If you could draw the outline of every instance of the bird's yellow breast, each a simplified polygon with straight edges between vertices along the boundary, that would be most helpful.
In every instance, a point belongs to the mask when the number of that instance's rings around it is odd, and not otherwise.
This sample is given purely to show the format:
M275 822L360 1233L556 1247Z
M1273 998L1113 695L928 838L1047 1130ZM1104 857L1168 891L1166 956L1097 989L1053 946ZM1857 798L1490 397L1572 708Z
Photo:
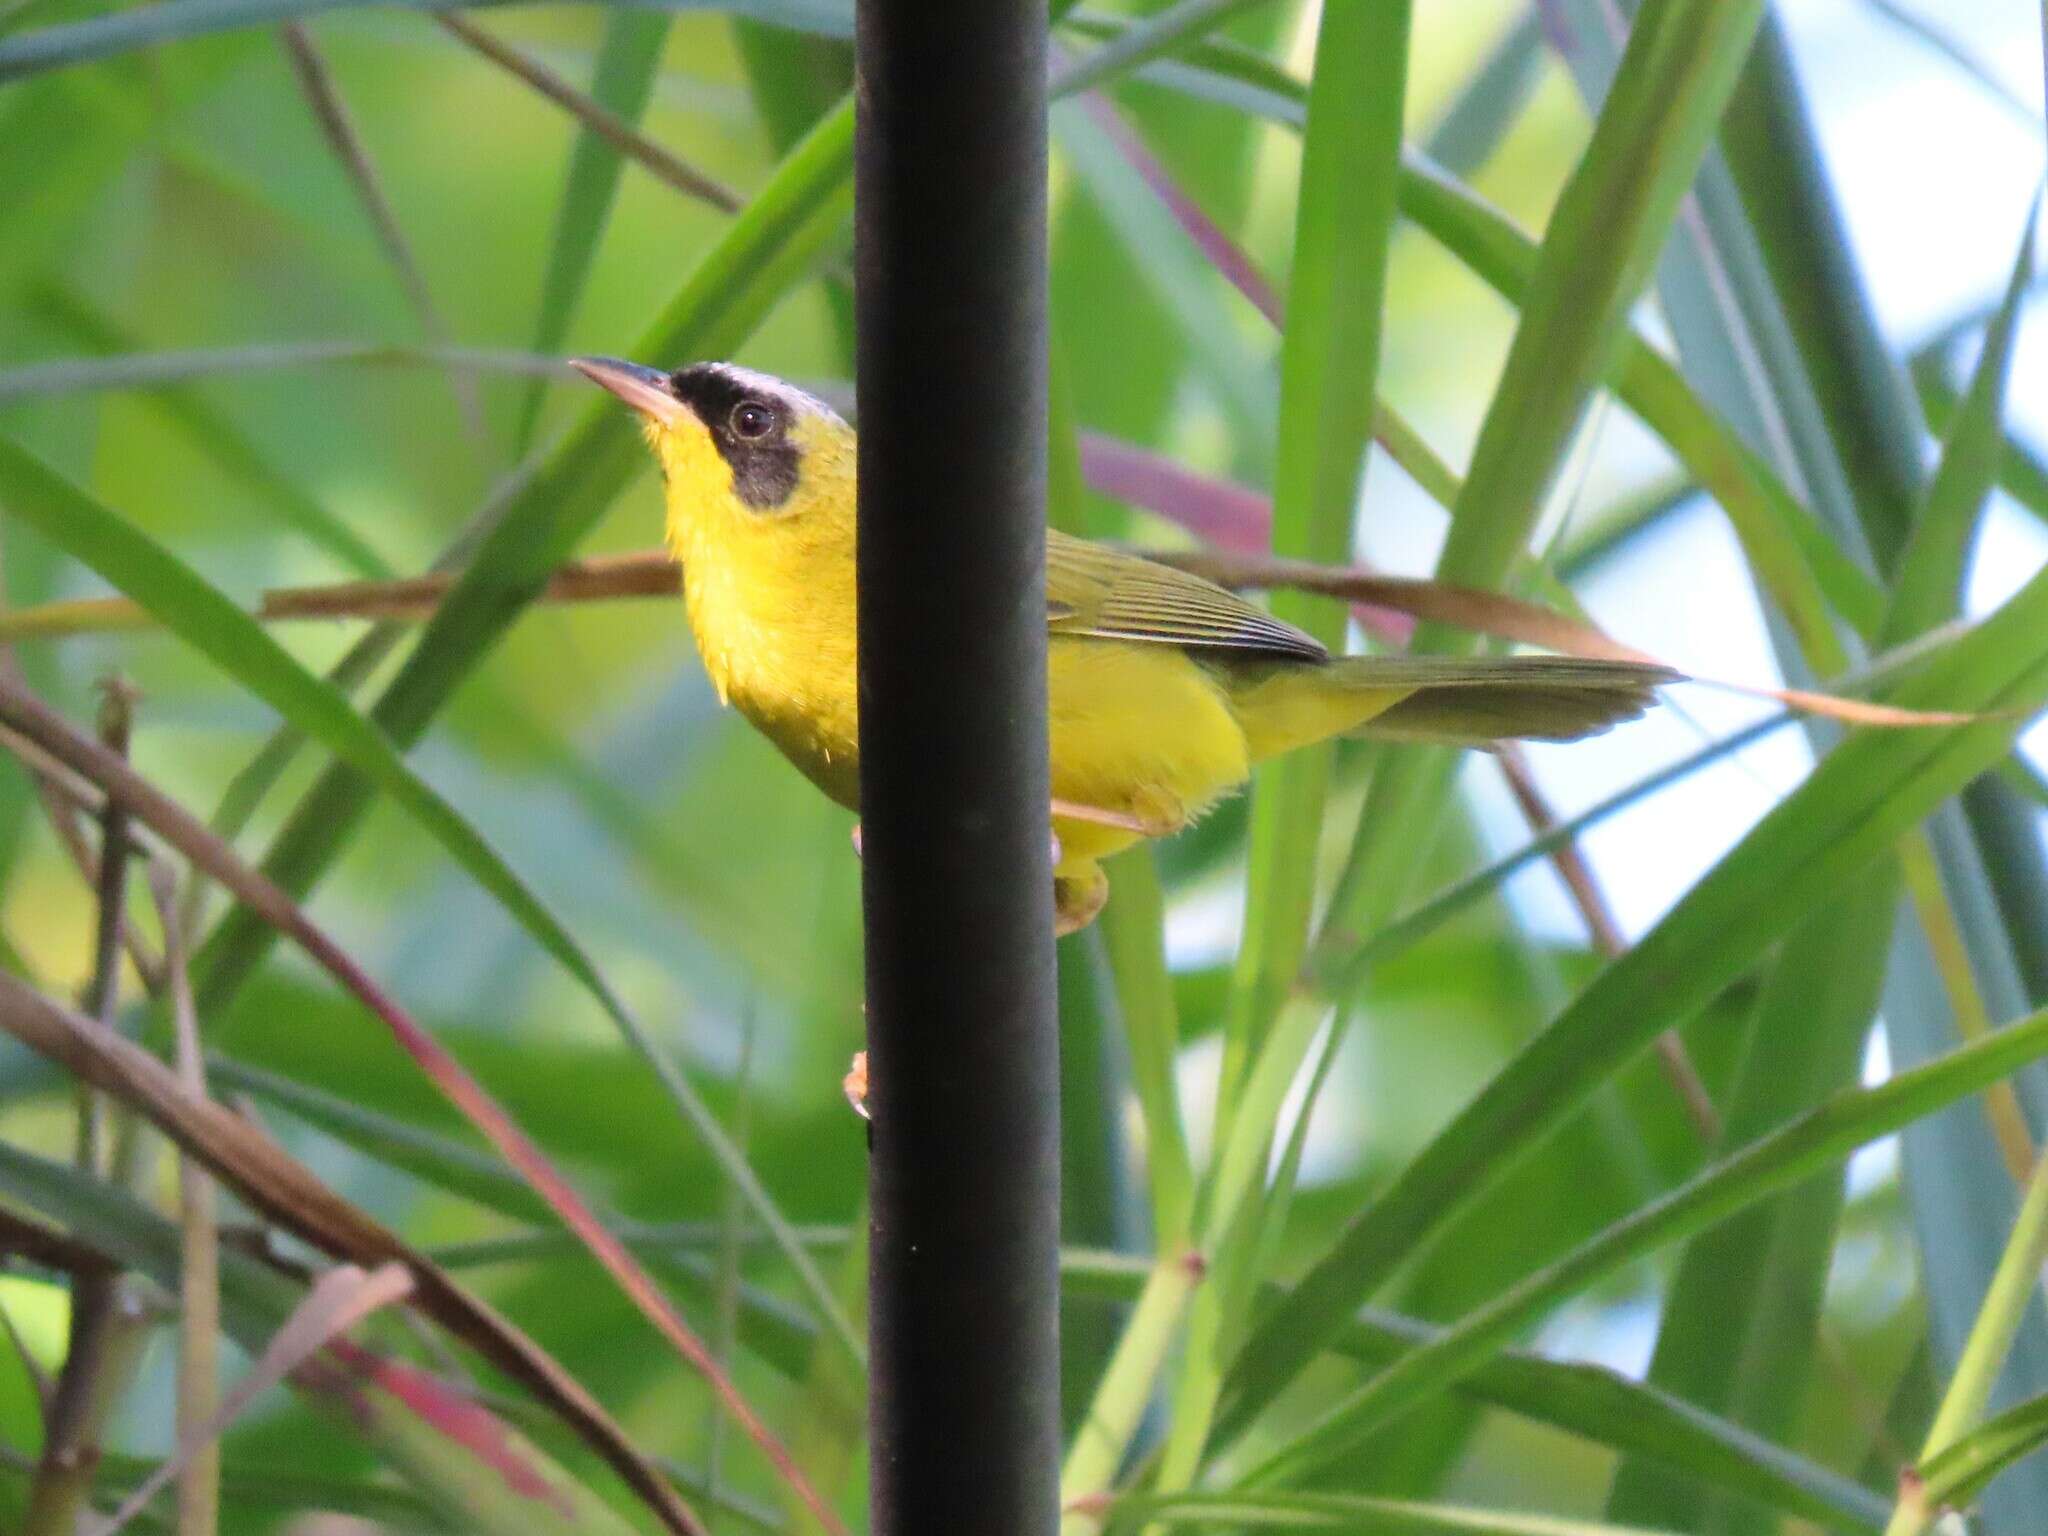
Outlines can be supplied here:
M789 505L766 514L745 508L730 494L731 474L703 433L667 434L657 442L669 484L668 540L683 569L688 614L700 654L720 697L738 709L820 788L844 806L858 810L857 620L851 443L814 435L804 442L803 475ZM1168 830L1205 810L1250 775L1246 739L1217 680L1177 646L1058 634L1048 637L1049 743L1053 797ZM1092 860L1136 841L1135 831L1061 816L1055 825L1068 860Z
M660 444L670 491L666 538L681 566L688 615L702 661L722 700L737 708L826 793L849 808L858 809L855 587L849 484L843 511L828 499L840 482L826 452L808 455L806 483L789 509L771 516L751 512L726 493L731 475L701 433Z

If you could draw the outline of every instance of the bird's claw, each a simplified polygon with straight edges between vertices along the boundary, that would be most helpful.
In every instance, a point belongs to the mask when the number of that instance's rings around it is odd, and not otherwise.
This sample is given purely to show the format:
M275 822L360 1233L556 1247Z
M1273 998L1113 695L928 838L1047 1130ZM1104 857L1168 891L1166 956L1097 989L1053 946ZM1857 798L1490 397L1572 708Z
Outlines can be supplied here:
M868 1054L864 1049L853 1056L849 1069L842 1080L842 1090L851 1108L864 1120L872 1119L868 1105L869 1078L868 1073Z

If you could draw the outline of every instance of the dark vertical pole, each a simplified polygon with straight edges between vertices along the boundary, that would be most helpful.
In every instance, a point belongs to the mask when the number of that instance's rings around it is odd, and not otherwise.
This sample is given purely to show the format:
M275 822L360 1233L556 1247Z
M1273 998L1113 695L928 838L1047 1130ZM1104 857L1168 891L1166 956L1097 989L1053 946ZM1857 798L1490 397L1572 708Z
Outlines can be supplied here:
M1046 263L1045 0L859 0L857 14L856 260L858 283L860 724L872 1130L872 1527L877 1536L1050 1536L1058 1524L1057 1218L1059 1141L1046 752L1044 562Z

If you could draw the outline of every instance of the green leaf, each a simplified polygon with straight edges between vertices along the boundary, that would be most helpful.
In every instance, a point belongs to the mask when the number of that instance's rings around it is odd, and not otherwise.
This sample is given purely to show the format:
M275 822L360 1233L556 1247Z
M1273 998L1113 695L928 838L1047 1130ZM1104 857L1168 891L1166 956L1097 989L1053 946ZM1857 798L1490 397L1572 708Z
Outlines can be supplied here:
M1687 1246L1664 1307L1648 1382L1750 1429L1769 1442L1792 1440L1805 1399L1842 1195L1842 1179L1831 1171L1702 1233ZM1722 1148L1740 1148L1856 1080L1878 999L1899 896L1896 872L1888 870L1814 916L1788 940L1764 987L1749 1045L1725 1120ZM1618 1469L1606 1509L1607 1518L1700 1533L1759 1529L1760 1516L1632 1458Z
M1886 575L1893 571L1909 530L1923 479L1919 453L1922 431L1903 372L1885 346L1826 171L1781 23L1774 13L1765 17L1742 78L1728 103L1721 146L1757 240L1878 567Z
M1453 1389L1475 1401L1514 1413L1594 1444L1655 1458L1678 1473L1831 1529L1881 1530L1890 1504L1856 1483L1696 1407L1600 1366L1557 1362L1529 1353L1506 1351L1485 1363ZM1367 1308L1332 1339L1331 1353L1377 1368L1442 1335L1439 1327L1396 1313ZM1062 1258L1068 1291L1136 1298L1149 1278L1143 1264L1121 1256L1069 1251ZM1285 1290L1265 1285L1263 1300L1283 1300Z
M1455 176L1468 177L1488 163L1527 106L1545 72L1544 17L1532 6L1515 19L1429 130L1422 147L1425 158L1446 168Z
M369 1442L441 1510L469 1529L495 1536L538 1536L551 1532L591 1531L622 1536L631 1528L599 1497L522 1436L467 1398L458 1399L469 1421L452 1430L424 1410L366 1382L323 1388L318 1373L308 1371L295 1383ZM0 1189L175 1296L179 1288L181 1239L174 1225L109 1185L0 1141ZM221 1249L220 1299L223 1328L252 1357L261 1353L301 1298L303 1289L231 1243ZM526 1492L517 1492L505 1472L514 1465L532 1477Z
M1164 897L1151 849L1139 847L1119 856L1109 867L1116 899L1099 920L1131 1058L1131 1075L1145 1128L1145 1156L1149 1175L1155 1250L1168 1255L1184 1250L1192 1238L1194 1179L1174 1073L1180 1033L1172 979L1167 967L1164 938Z
M1236 1425L1273 1398L1343 1316L1370 1297L1397 1263L1411 1256L1457 1211L1587 1100L1597 1085L1664 1029L1681 1023L1718 991L1736 979L1819 902L1839 892L1942 801L2004 755L2021 721L2048 701L2048 573L2042 573L1981 626L1895 691L1899 704L2002 713L1970 727L1854 735L1756 826L1636 947L1618 960L1492 1080L1349 1227L1334 1248L1312 1268L1290 1303L1266 1321L1241 1358Z
M586 126L578 130L551 243L531 350L545 354L560 351L614 204L623 166L619 150ZM666 15L620 8L607 10L590 92L595 101L629 124L638 125L649 99L670 23ZM523 454L532 442L545 392L545 381L536 379L525 391L514 436L515 452Z
M1772 1135L1752 1143L1507 1291L1382 1372L1249 1474L1255 1484L1304 1476L1346 1452L1374 1428L1453 1383L1506 1345L1522 1327L1591 1283L1674 1239L1695 1232L1837 1163L1852 1151L1999 1081L2048 1051L2048 1012L2042 1012L1874 1088L1846 1090Z
M1438 579L1458 585L1497 589L1521 556L1583 411L1616 360L1632 307L1648 279L1680 201L1695 175L1761 15L1761 0L1649 0L1638 12L1619 71L1588 146L1552 213L1510 352L1486 415L1437 571ZM1442 749L1399 747L1388 751L1372 783L1351 855L1330 907L1345 926L1369 929L1387 916L1400 898L1448 789L1456 755ZM1422 626L1414 644L1425 651L1472 644L1437 626Z
M1830 604L1862 633L1874 634L1882 615L1885 594L1842 551L1768 464L1715 414L1668 359L1637 331L1625 336L1608 382L1622 401L1657 433L1729 516L1761 581L1779 602L1802 637L1830 638L1824 609ZM1506 218L1425 157L1408 154L1400 183L1401 211L1466 266L1518 307L1527 303L1539 249ZM1213 44L1190 50L1190 63L1156 67L1147 76L1173 88L1227 103L1299 129L1305 118L1305 87L1285 71L1255 55Z
M1347 561L1367 459L1377 381L1388 248L1393 225L1410 17L1406 0L1326 11L1320 27L1304 142L1301 191L1281 359L1281 411L1274 491L1272 545L1274 554L1331 564ZM1251 802L1246 903L1250 916L1238 955L1226 1031L1217 1123L1226 1134L1245 1073L1305 951L1315 882L1316 848L1334 751L1321 747L1291 754L1258 770ZM1331 600L1283 590L1272 601L1276 615L1340 649L1345 621L1342 606Z
M1910 385L1879 326L1822 155L1783 27L1774 16L1764 28L1724 124L1723 146L1879 570L1897 572L1923 502L1925 430ZM2013 1213L2012 1181L1980 1115L1958 1112L1915 1127L1903 1140L1902 1163L1921 1253L1921 1274L1937 1357L1953 1364L1997 1261L1997 1238ZM1985 820L1981 793L1934 819L1927 834L1941 873L1941 897L1967 953L1972 982L1995 1017L2022 1006L2015 948L2039 936L1998 921L2000 913L2018 910L2048 878L2038 837L2015 843ZM1959 1026L1923 935L1909 931L1895 948L1885 1007L1895 1062L1910 1063L1944 1047ZM1983 1516L1991 1532L2027 1533L2048 1496L2048 1469L2029 1469L1994 1491ZM2038 1326L2025 1329L2005 1384L2013 1392L2040 1391L2048 1382L2048 1336ZM2045 1083L2035 1072L2015 1085L2039 1138Z
M1271 0L1177 0L1151 14L1128 22L1099 47L1066 67L1056 79L1055 88L1060 94L1074 94L1132 72L1155 59L1160 58L1217 29L1235 15Z
M1493 1357L1454 1388L1458 1392L1664 1467L1670 1475L1746 1500L1750 1505L1793 1515L1825 1528L1882 1529L1889 1504L1853 1482L1686 1400L1599 1366L1552 1361L1533 1354L1507 1351ZM1368 1308L1334 1340L1334 1350L1373 1366L1385 1366L1411 1349L1441 1337L1444 1329Z
M1892 604L1885 637L1894 644L1955 617L1961 611L1966 564L1986 501L1997 480L2004 441L2004 399L2010 373L2017 317L2032 275L2032 249L2038 217L2038 201L2027 221L2004 297L1987 331L1972 380L1950 428L1942 457L1899 560Z
M1262 1493L1185 1495L1120 1500L1117 1512L1168 1526L1194 1525L1212 1528L1370 1531L1376 1536L1663 1536L1640 1527L1623 1527L1591 1521L1342 1494Z
M852 89L854 67L851 41L802 33L737 16L732 23L734 40L772 149L778 157L785 154ZM852 282L831 276L824 287L833 328L834 354L846 374L852 373L855 345L855 321Z
M1918 1467L1928 1503L1932 1508L1961 1507L1973 1500L1998 1474L2048 1443L2048 1395L2032 1398L1982 1424Z
M1394 220L1411 10L1407 0L1324 9L1318 26L1281 361L1281 397L1272 538L1275 554L1335 563L1348 557L1369 447L1380 354L1388 251ZM1290 754L1257 770L1250 808L1246 927L1232 980L1218 1098L1219 1145L1227 1138L1246 1076L1307 948L1318 839L1335 749L1326 744ZM1185 1487L1199 1464L1222 1378L1221 1367L1250 1298L1234 1281L1250 1275L1260 1233L1247 1186L1223 1189L1212 1205L1203 1237L1212 1261L1211 1279L1193 1298L1187 1351L1156 1486ZM1274 600L1276 614L1341 649L1345 610L1334 601L1288 592ZM1270 1144L1270 1124L1256 1138Z

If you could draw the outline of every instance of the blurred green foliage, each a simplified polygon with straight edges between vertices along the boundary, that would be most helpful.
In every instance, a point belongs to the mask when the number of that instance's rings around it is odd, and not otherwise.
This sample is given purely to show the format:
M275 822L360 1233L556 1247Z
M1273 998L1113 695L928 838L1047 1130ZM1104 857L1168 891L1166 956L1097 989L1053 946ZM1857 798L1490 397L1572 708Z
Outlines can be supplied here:
M1479 464L1449 576L1540 590L1567 575L1606 625L1647 645L1672 607L1709 600L1738 654L1800 678L1807 663L1865 660L1876 570L1856 519L1897 513L1853 455L1882 408L1905 443L1926 435L1904 387L1848 387L1884 357L1772 21L1738 86L1756 7L1647 0L1641 5L1414 4L1406 58L1345 57L1343 79L1403 83L1403 140L1540 239L1512 303L1394 214L1392 155L1306 86L1318 17L1297 2L1106 6L1076 13L1062 58L1081 61L1107 37L1165 51L1054 114L1052 328L1070 424L1268 493L1356 450L1320 413L1378 395L1454 465ZM1852 943L1734 885L1796 891L1801 865L1768 824L1651 933L1650 961L1612 957L1549 872L1516 875L1329 999L1232 982L1240 935L1263 932L1292 973L1287 911L1243 909L1249 818L1242 802L1156 852L1164 923L1144 915L1062 948L1069 1059L1068 1419L1092 1407L1125 1425L1119 1487L1240 1494L1237 1479L1315 1429L1425 1324L1452 1324L1852 1081L1875 1022L1876 974L1802 978L1800 956L1883 967L1887 1024L1915 1002L1914 1061L2041 1004L1986 973L2041 954L2038 818L2017 800L1930 843L1939 865L1891 936L1887 838L1839 863L1816 901L1872 881ZM255 5L241 26L204 25L218 0L107 10L90 0L0 0L0 430L225 593L424 571L535 468L625 462L558 353L626 351L663 316L734 217L676 190L415 10L341 4L304 20L365 158L351 167L323 130L271 24L305 8ZM1186 1521L1321 1518L1375 1531L1599 1529L1610 1516L1679 1531L1878 1530L1960 1359L2019 1199L1980 1100L1915 1131L1945 1131L1600 1278L1525 1331L1525 1352L1425 1384L1419 1408L1318 1467L1317 1506L1298 1487ZM699 670L678 604L637 599L525 610L451 689L407 759L563 921L811 1246L838 1306L859 1316L865 1141L838 1085L862 1037L857 864L849 824L727 710ZM486 1085L648 1263L735 1380L857 1529L863 1518L860 1384L784 1257L593 998L395 805L377 801L306 909ZM245 1106L338 1192L446 1263L561 1361L721 1530L809 1527L713 1401L366 1011L293 951L276 951L203 1023L215 1098ZM846 7L832 1L493 8L478 23L746 202L786 190L811 125L836 110L850 76ZM1518 821L1483 757L1452 768L1348 743L1314 817L1261 857L1372 927L1490 864L1536 824ZM232 677L160 631L30 637L11 647L28 685L77 722L110 674L140 689L132 756L150 779L202 817L280 720ZM303 1395L268 1393L227 1436L224 1530L310 1529L306 1511L345 1509L385 1529L494 1528L448 1493L479 1469L436 1465L322 1413ZM770 229L728 292L701 294L690 334L728 325L749 364L843 396L851 371L845 250L830 228L788 271ZM58 827L16 759L0 764L0 934L10 970L75 1001L90 976L97 911ZM1677 366L1642 388L1667 421L1723 423L1748 462L1715 461L1775 556L1753 569L1672 451L1598 389L1634 314ZM1910 490L1949 555L1911 628L1959 612L1961 556L2001 461L2002 382L1962 393L1923 369L1963 468ZM1324 495L1313 541L1427 573L1451 513L1379 451L1345 499ZM357 1336L448 1376L635 1523L630 1494L545 1406L390 1315ZM1855 741L1801 804L1916 820L1948 791L1933 736ZM73 1156L75 1092L61 1072L0 1040L0 1140L23 1168ZM1596 762L1543 752L1536 782L1572 811L1697 746L1691 713L1619 732ZM173 1440L170 1326L105 1426L108 1507ZM34 1371L0 1345L0 1526L20 1520L42 1433ZM0 502L0 574L14 609L106 592ZM1218 1173L1217 1076L1228 1051L1294 1087L1251 1138L1236 1190ZM0 1278L0 1306L41 1373L62 1369L71 1288L45 1265ZM581 555L645 549L657 537L654 477L591 483ZM1193 1221L1230 1288L1175 1293L1151 1195L1202 1181ZM1956 647L1926 677L2031 708L2043 657ZM1682 810L1624 810L1594 835L1596 881L1656 861ZM0 1196L91 1241L95 1179L0 1174ZM233 843L254 864L312 790L327 758L304 748ZM1093 534L1183 539L1170 518L1090 492L1058 514ZM365 202L362 176L388 205L450 344L428 334ZM2028 1312L1996 1407L2048 1392L2039 1309ZM273 631L308 668L336 666L364 627L324 620ZM1284 299L1280 333L1210 258L1230 241ZM1977 1448L2003 1469L2043 1434L2038 1403L2000 1419ZM2037 1461L1992 1486L1984 1529L2020 1536ZM415 629L353 686L366 712L406 666L432 666ZM1957 782L2010 749L1990 725L1939 740ZM1347 1266L1342 1236L1388 1219L1406 1239ZM124 1027L157 1044L166 1032L131 967ZM1638 19L1640 48L1596 50L1573 27ZM1363 336L1281 390L1281 358ZM1815 606L1804 655L1776 602L1788 589ZM1733 574L1703 599L1688 530ZM1311 955L1335 963L1369 933L1311 930ZM1776 1296L1757 1318L1722 1317L1700 1297ZM1269 1338L1273 1286L1318 1279ZM1523 1095L1494 1120L1459 1118L1499 1083ZM1186 201L1148 191L1133 135ZM1688 1116L1682 1089L1703 1090L1728 1138ZM168 1159L134 1193L174 1209ZM152 948L162 933L136 880L134 928ZM1686 697L1717 735L1748 719ZM2009 1111L2041 1143L2037 1087ZM1301 208L1303 164L1340 166ZM1661 1057L1609 1046L1669 1030Z

